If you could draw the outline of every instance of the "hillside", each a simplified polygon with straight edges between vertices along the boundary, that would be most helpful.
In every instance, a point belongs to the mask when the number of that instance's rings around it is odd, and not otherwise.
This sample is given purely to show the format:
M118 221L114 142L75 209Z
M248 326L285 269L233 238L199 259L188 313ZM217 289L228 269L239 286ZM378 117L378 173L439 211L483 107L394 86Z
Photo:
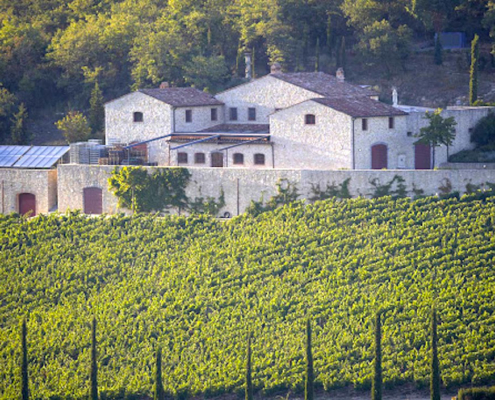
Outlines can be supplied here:
M165 389L182 397L192 394L214 395L242 390L246 331L250 329L254 336L254 385L268 394L281 389L301 390L304 376L304 319L310 315L314 323L314 354L317 383L324 390L350 385L363 390L370 385L373 335L371 317L377 307L383 310L384 379L387 388L408 381L422 387L428 383L428 329L430 308L435 301L439 311L440 362L444 385L483 384L495 379L495 235L495 197L474 195L459 199L361 199L319 202L305 207L298 203L255 217L241 216L225 223L204 217L156 218L152 216L88 218L79 214L42 216L27 220L14 215L0 217L0 399L13 399L20 387L20 352L19 325L23 316L27 316L31 385L35 398L82 398L89 390L90 324L93 314L98 320L100 390L108 395L149 395L152 389L153 359L157 345L164 349L163 373Z

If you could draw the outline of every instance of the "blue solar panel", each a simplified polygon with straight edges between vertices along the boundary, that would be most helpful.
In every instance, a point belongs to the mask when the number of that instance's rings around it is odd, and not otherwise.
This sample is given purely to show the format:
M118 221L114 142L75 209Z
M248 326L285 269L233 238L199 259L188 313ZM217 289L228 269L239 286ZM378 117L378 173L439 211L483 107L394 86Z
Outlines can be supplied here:
M69 150L69 146L34 146L21 157L13 166L15 168L50 168L58 162Z
M5 146L1 145L0 148L0 167L12 167L20 157L24 154L29 150L31 146Z

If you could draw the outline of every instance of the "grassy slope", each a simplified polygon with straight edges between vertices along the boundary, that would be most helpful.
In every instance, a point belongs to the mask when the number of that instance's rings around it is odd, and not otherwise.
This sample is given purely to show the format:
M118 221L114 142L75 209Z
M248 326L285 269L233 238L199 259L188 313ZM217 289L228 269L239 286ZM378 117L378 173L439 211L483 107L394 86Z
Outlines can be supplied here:
M388 385L407 381L425 385L428 378L428 315L433 299L438 303L440 321L440 360L445 384L484 383L495 377L495 272L492 265L495 254L495 197L482 201L471 198L443 200L355 200L286 207L254 219L243 217L224 223L206 219L136 217L86 218L82 216L40 217L25 221L13 216L0 218L0 399L14 398L19 389L19 321L27 313L33 395L46 398L50 395L81 397L88 392L90 324L92 313L99 320L100 364L100 386L105 392L151 393L153 356L158 343L164 348L164 386L170 392L216 393L239 390L242 386L246 329L254 331L254 384L269 391L289 387L299 389L303 382L304 317L309 314L314 320L314 352L317 381L326 388L351 384L367 388L371 376L372 337L371 316L376 306L387 310L384 319L384 378Z

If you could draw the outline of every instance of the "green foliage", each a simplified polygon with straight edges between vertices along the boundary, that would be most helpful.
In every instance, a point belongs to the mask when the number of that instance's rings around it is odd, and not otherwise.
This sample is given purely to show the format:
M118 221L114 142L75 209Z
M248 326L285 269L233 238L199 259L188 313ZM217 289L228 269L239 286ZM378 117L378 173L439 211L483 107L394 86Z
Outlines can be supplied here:
M322 191L320 183L316 185L312 184L311 190L313 195L308 200L312 202L321 200L325 200L333 197L343 199L347 199L352 197L349 190L349 186L351 178L348 178L339 185L336 185L334 181L331 185L327 184L326 188Z
M479 61L479 36L475 35L471 43L471 63L470 70L469 93L469 104L472 105L476 102L478 97Z
M17 100L16 96L4 87L0 87L0 141L5 140L8 133L11 128L11 119L15 109L15 105Z
M495 400L495 385L494 387L478 388L472 388L460 389L457 396L457 400Z
M197 197L193 200L189 200L187 204L187 209L193 214L205 214L213 216L218 216L220 209L225 206L225 198L223 189L221 189L220 195L217 201L214 197L209 196L205 198L203 197Z
M118 199L118 206L122 208L126 208L135 212L160 212L168 208L185 209L188 205L188 200L185 191L191 175L187 169L181 168L171 168L155 169L150 175L143 167L126 167L120 168L116 167L112 172L111 176L108 180L110 189Z
M88 372L91 361L91 333L87 323L96 315L98 322L98 378L101 397L115 398L125 390L126 397L153 397L155 350L164 348L162 369L164 390L172 394L210 395L243 391L246 355L245 336L248 327L253 333L252 349L256 359L253 371L253 387L264 387L266 391L284 390L303 392L305 363L302 338L293 327L303 327L309 314L312 318L312 351L316 368L315 385L328 389L344 386L370 388L372 380L373 342L372 321L377 305L389 311L383 329L382 351L385 387L408 383L426 387L429 381L431 272L435 268L437 292L434 297L443 322L439 326L438 354L444 385L483 385L495 380L493 322L495 310L494 263L495 198L492 193L476 194L456 198L372 199L327 200L306 206L296 203L253 218L245 215L225 222L202 216L158 218L152 215L87 217L79 213L42 215L27 220L15 214L0 216L0 322L0 399L18 398L21 385L19 366L19 323L29 310L30 387L32 398L84 398L89 392Z
M65 117L55 123L56 127L62 132L67 142L67 143L71 143L88 140L91 134L91 129L88 123L87 119L81 112L75 111L69 111Z
M443 50L440 39L440 34L439 32L435 38L435 44L434 57L434 61L436 65L442 65L443 63L443 56L442 52Z
M269 199L265 206L262 199L258 202L252 200L250 206L246 210L246 214L256 216L264 212L271 211L281 206L295 202L298 200L299 194L297 186L295 183L291 182L287 179L283 178L277 182L277 193Z
M27 144L29 137L29 135L26 129L26 121L28 117L27 110L23 102L21 103L18 109L17 113L14 114L11 122L11 126L10 130L11 140L12 144L18 145L23 144Z
M21 400L29 400L29 384L28 365L28 361L27 338L27 332L26 321L27 320L23 319L21 327L21 346L22 352L21 375Z
M161 350L159 347L156 353L155 371L154 388L154 393L153 400L165 400L165 394L163 386L162 375L162 359Z
M193 57L191 61L184 66L184 77L186 84L208 92L215 92L223 88L228 80L228 69L223 56L218 56L206 57L199 55Z
M373 371L373 376L371 394L371 400L382 400L382 387L383 383L382 370L382 337L381 320L381 316L380 311L377 311L375 316L374 327L374 348Z
M97 347L96 332L97 326L96 319L97 318L93 317L91 329L91 360L90 379L91 385L90 400L98 400L99 396L98 395L98 377L97 354Z
M251 341L252 339L251 332L248 332L247 339L246 357L245 388L245 400L253 400L253 393L252 372L252 356Z
M394 199L402 198L407 196L407 191L406 187L404 183L405 181L403 177L399 175L395 175L389 182L382 185L379 183L379 179L377 178L370 180L371 185L374 187L373 192L371 195L373 198L377 198L386 196L390 196Z
M495 113L491 112L488 115L482 118L478 121L471 134L471 142L476 143L477 146L482 146L491 144L495 144Z
M93 133L93 135L97 136L102 135L104 127L104 121L105 117L104 110L104 105L103 96L101 91L97 80L95 80L94 86L92 91L90 100L89 121L89 125Z
M430 387L430 396L431 400L441 400L440 387L441 383L440 370L438 355L438 345L437 322L437 316L436 309L437 308L433 307L431 313L431 326L430 335L431 341L431 356L430 360L431 364Z
M312 350L311 327L311 320L308 318L306 322L306 354L305 359L306 363L305 386L305 400L313 400L314 396L314 370Z

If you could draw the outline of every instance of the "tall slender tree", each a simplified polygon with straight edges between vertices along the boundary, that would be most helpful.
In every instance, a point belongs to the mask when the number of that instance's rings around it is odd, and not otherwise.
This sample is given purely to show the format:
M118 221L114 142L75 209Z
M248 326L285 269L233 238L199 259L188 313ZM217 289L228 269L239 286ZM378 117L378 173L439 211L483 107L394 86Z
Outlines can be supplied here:
M91 368L90 375L91 385L91 389L90 400L98 400L98 394L97 371L97 352L96 331L97 325L95 316L92 322L92 329L91 352Z
M104 117L105 119L103 96L99 86L98 80L95 80L93 89L91 93L90 103L89 118L89 124L94 135L102 134L101 133L104 127Z
M163 386L162 375L162 361L161 348L158 348L156 355L155 374L154 391L154 395L153 399L156 400L164 400L165 398L165 394Z
M253 395L252 372L252 361L251 338L251 332L248 332L247 340L246 361L246 378L245 395L245 400L253 400Z
M372 385L372 400L382 400L382 354L381 343L382 339L381 318L381 314L378 310L375 316L374 333L374 371Z
M438 352L437 319L437 315L435 306L433 306L431 314L431 365L430 388L430 394L431 400L440 400L440 370L438 356Z
M306 327L306 367L305 390L305 400L313 400L314 396L314 370L313 366L312 345L312 340L311 336L312 332L311 327L311 321L308 317Z
M478 68L479 60L479 37L476 33L471 43L471 62L470 71L469 102L472 106L476 101L478 97L478 74L479 66Z
M319 38L316 39L315 54L315 72L319 72L320 68L320 42Z
M29 391L28 370L28 366L27 343L27 334L26 319L23 319L21 330L22 353L21 378L22 385L21 390L21 394L22 400L29 400Z

